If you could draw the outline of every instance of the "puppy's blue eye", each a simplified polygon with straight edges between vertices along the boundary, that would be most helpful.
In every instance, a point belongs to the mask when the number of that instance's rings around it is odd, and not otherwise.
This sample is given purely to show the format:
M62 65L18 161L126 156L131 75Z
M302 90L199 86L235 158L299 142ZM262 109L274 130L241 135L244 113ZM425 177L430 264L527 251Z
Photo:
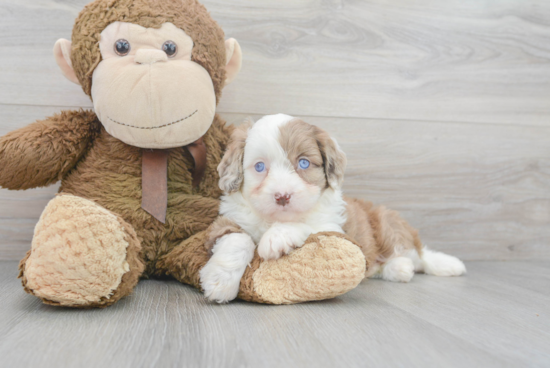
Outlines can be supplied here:
M302 169L306 169L310 166L310 162L306 159L300 159L299 162L299 167Z
M255 170L258 172L263 172L265 168L265 164L263 162L259 162L255 164Z

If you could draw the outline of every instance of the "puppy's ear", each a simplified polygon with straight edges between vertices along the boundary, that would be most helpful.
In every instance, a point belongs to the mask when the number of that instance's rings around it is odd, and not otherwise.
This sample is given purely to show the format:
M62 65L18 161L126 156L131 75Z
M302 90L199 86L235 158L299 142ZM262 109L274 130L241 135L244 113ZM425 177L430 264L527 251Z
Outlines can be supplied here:
M248 131L252 124L252 120L247 120L242 124L235 128L229 140L226 151L218 167L218 172L220 177L219 184L220 189L227 193L235 192L239 190L244 179L243 160L244 152Z
M345 169L346 168L347 160L345 153L340 148L335 139L331 137L327 132L317 127L316 128L316 139L323 158L323 161L326 178L329 185L334 189L340 188L343 182Z

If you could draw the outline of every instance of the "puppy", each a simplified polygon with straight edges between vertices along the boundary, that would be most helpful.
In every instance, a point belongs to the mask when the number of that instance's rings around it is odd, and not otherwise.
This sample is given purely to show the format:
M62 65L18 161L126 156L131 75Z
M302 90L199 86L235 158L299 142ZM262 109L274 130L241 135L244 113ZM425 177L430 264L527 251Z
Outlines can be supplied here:
M335 140L319 128L287 115L279 114L264 117L254 124L246 123L236 128L232 135L225 155L218 168L220 176L219 186L225 193L221 200L220 216L210 228L207 246L212 252L212 257L200 273L202 286L207 298L222 303L237 297L241 277L252 259L257 244L259 256L265 260L276 259L302 245L311 234L328 231L345 233L359 243L367 263L366 277L380 277L388 281L409 282L416 271L441 276L457 276L466 272L464 264L457 258L441 253L431 251L422 245L417 233L398 213L381 206L374 206L369 202L344 197L341 190L347 158Z

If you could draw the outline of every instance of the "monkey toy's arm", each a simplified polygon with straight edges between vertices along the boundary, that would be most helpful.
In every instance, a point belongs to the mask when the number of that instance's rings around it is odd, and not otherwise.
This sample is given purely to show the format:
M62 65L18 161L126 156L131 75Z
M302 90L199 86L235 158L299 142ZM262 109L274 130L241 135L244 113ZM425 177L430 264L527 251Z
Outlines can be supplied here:
M98 131L99 123L95 114L91 111L65 111L45 120L38 121L28 126L12 132L0 138L0 187L15 190L20 190L48 185L59 181L67 172L73 168L86 151Z

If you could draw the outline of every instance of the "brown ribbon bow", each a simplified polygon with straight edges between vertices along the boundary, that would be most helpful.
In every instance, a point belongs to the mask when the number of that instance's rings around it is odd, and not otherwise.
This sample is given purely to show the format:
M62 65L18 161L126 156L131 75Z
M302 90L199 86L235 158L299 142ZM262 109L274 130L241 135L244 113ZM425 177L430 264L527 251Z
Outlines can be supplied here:
M167 176L169 149L142 149L142 208L162 223L165 223L166 217L168 194L167 189ZM192 175L192 182L194 187L199 185L204 175L206 167L206 147L202 138L186 146L193 158L195 166Z

